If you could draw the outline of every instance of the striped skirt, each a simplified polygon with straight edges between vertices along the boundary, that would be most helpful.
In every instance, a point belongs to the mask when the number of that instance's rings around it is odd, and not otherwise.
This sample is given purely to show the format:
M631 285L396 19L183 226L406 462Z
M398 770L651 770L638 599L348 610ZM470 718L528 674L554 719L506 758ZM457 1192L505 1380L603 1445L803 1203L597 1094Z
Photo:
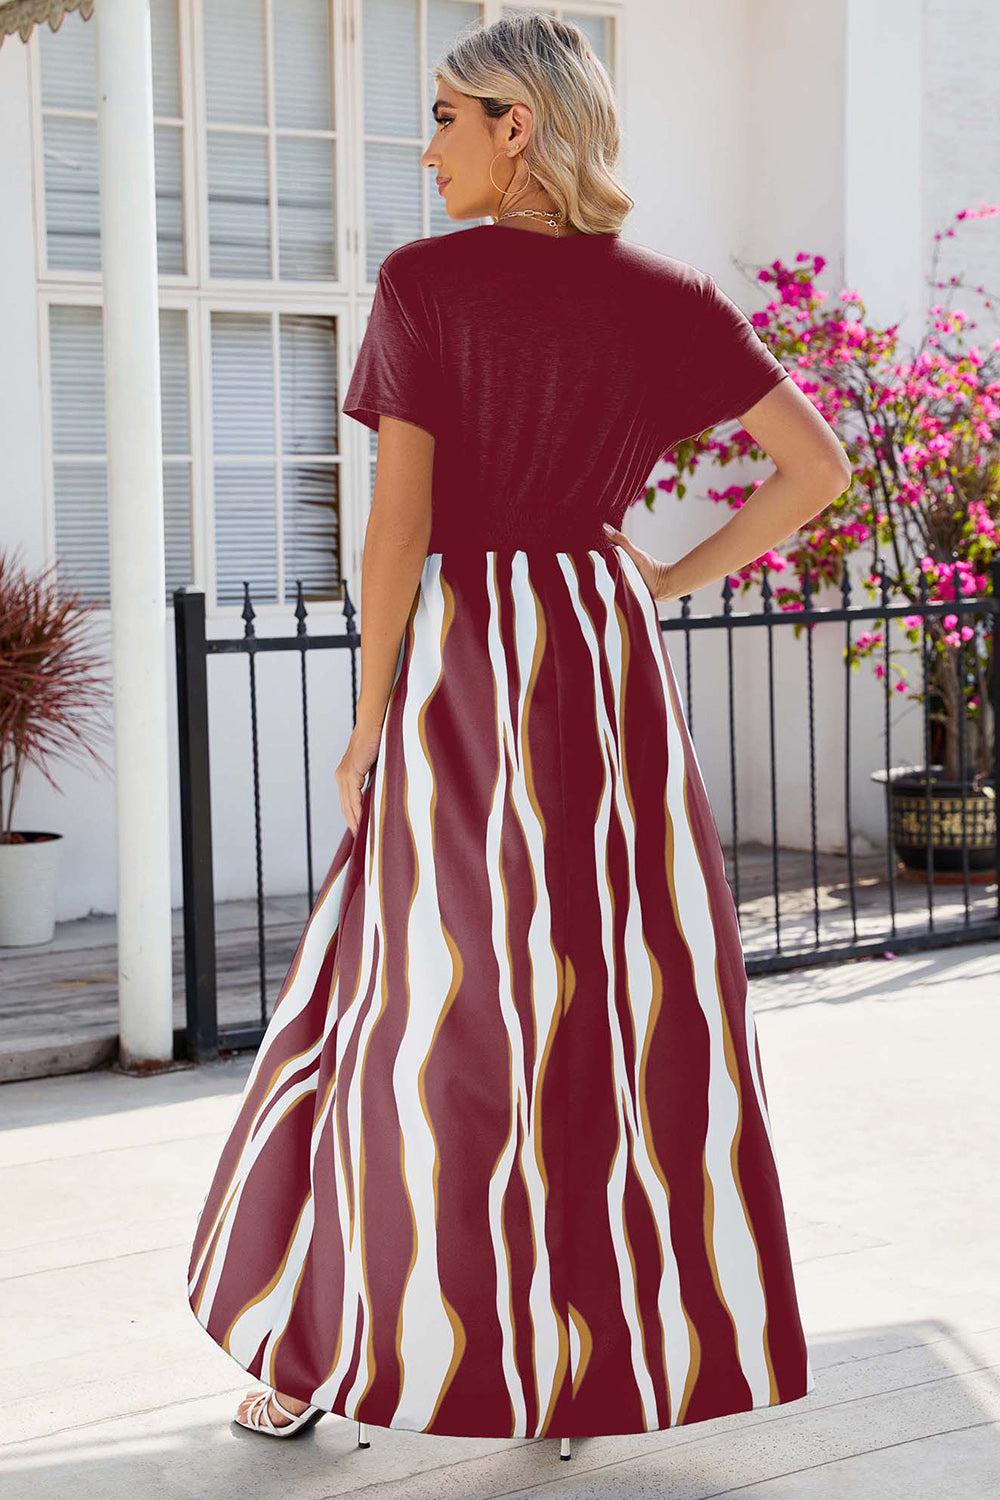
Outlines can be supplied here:
M200 1211L189 1263L188 1300L197 1320L243 1369L290 1396L367 1423L443 1434L524 1437L644 1432L796 1400L814 1389L797 1299L738 922L715 825L651 595L625 549L510 549L428 554L401 646L378 754L365 786L359 831L344 833L302 934Z

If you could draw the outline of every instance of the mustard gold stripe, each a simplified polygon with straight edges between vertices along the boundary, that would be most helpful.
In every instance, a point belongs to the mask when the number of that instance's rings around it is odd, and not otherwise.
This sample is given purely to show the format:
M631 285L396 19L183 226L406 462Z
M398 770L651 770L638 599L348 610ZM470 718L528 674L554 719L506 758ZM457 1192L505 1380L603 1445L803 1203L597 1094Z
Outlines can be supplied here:
M555 1369L549 1399L538 1426L539 1435L547 1434L554 1419L555 1412L565 1379L569 1363L569 1335L566 1323L553 1302L553 1312L556 1320L558 1333L558 1350Z

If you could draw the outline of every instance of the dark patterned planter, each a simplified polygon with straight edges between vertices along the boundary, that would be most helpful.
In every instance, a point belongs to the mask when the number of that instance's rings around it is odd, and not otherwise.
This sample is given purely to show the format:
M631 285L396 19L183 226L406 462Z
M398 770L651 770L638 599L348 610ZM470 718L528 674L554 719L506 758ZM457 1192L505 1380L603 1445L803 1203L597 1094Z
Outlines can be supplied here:
M967 865L970 878L979 881L996 876L996 812L994 788L991 780L974 781L970 774L963 789L961 782L944 778L941 766L932 766L929 796L925 769L905 766L873 773L872 779L886 784L894 848L904 870L926 877L931 862L935 878L948 882L963 876L963 841L967 848ZM931 847L931 861L928 857L928 842Z

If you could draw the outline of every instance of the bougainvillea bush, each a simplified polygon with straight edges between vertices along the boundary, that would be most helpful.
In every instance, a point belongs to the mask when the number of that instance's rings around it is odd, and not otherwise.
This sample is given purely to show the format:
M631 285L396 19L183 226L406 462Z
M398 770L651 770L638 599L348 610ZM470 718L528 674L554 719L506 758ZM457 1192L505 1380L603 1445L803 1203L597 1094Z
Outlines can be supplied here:
M852 667L867 659L883 680L888 669L893 692L923 703L922 637L926 641L928 710L946 776L959 778L960 721L964 712L967 769L979 778L990 774L994 727L988 688L992 648L991 631L971 612L916 613L922 602L939 603L989 592L989 565L997 554L1000 513L1000 347L992 301L982 287L969 287L959 278L938 279L940 243L955 236L956 226L998 215L1000 204L957 212L954 223L935 235L926 326L917 347L902 347L896 323L881 329L868 320L860 292L844 288L834 297L817 287L825 258L800 251L792 267L780 261L750 269L770 291L770 301L751 318L759 333L836 432L853 466L852 484L839 498L781 545L756 559L729 580L739 592L764 584L775 608L795 612L817 603L815 595L825 584L845 588L847 559L858 553L868 565L860 581L872 600L913 603L915 610L860 633L848 649ZM666 472L645 494L650 507L658 489L683 498L690 478L705 463L721 469L738 459L765 457L745 430L729 422L665 452ZM762 480L707 489L709 498L734 510L743 505ZM978 325L954 298L963 291L977 295L994 332L976 337Z

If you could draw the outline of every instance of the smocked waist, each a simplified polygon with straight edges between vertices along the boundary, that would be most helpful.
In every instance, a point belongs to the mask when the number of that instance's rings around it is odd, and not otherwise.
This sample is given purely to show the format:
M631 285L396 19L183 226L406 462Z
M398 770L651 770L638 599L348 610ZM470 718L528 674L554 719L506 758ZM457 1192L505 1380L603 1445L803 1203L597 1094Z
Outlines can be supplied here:
M428 553L480 555L490 552L511 554L519 551L550 554L555 552L582 553L597 550L605 554L614 550L614 543L599 524L597 527L576 527L570 533L536 529L520 531L493 532L444 530L432 530L428 548Z

